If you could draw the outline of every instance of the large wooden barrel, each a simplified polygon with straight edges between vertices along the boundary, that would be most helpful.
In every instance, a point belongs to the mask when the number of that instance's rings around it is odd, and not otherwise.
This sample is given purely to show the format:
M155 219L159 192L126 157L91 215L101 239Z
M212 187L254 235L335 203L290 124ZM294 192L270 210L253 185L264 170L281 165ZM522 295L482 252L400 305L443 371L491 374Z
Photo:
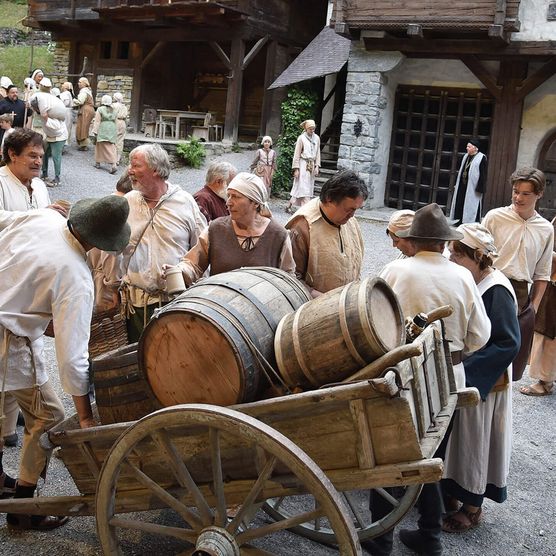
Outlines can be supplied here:
M154 396L143 372L139 369L137 353L137 342L108 352L93 359L92 364L92 379L95 389L95 398L100 419L102 424L108 424L132 421L139 419L162 407Z
M394 292L386 282L379 278L367 278L333 290L305 304L294 313L285 316L279 324L275 338L275 348L276 360L282 377L291 388L298 387L307 389L340 381L354 373L383 354L402 344L405 339L404 321L400 305Z
M142 334L139 344L139 362L157 399L165 406L186 403L210 403L223 406L255 400L262 385L261 376L265 372L264 359L275 368L274 337L277 326L283 316L294 311L311 297L300 282L281 270L263 267L250 267L216 275L202 280L155 313Z

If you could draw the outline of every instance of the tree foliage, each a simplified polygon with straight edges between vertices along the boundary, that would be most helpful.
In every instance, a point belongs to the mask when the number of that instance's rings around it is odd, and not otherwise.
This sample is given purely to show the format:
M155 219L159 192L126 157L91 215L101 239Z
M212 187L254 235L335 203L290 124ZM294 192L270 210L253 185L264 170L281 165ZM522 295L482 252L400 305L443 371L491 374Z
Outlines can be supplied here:
M315 111L318 98L316 92L298 86L294 86L288 89L287 96L281 106L281 112L282 132L277 142L279 153L276 172L273 178L273 188L275 192L285 191L291 189L292 177L292 173L291 166L295 148L296 141L301 132L300 124L307 119L315 119Z

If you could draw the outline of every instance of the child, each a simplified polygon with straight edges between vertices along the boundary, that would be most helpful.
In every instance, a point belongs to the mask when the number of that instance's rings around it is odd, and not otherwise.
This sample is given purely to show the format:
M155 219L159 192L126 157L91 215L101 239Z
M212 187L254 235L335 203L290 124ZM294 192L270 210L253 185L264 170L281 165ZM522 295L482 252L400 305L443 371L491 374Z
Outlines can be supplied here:
M2 129L4 133L3 132L2 140L0 146L0 161L2 161L1 165L5 165L5 162L3 160L3 150L5 138L11 134L14 130L13 126L12 128L14 118L13 114L4 114L0 115L0 129Z
M263 136L261 143L262 148L258 149L254 160L250 167L251 170L262 179L268 191L269 199L271 194L272 179L276 169L276 153L272 148L272 138L269 136Z

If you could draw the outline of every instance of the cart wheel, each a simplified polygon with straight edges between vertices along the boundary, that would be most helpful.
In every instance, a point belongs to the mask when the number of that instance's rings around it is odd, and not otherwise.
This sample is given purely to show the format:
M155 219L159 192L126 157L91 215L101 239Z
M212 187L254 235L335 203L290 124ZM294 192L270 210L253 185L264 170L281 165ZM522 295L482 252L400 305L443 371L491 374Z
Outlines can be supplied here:
M319 467L297 446L279 432L254 418L230 409L208 405L188 404L160 410L140 420L124 432L112 447L104 462L98 481L96 499L97 528L103 551L107 555L117 555L126 553L126 543L146 533L156 536L157 550L161 553L182 553L191 544L196 548L187 554L234 556L253 553L254 545L272 547L263 538L301 523L320 517L330 523L341 554L348 556L362 553L351 518L342 498ZM269 525L264 519L254 519L254 515L268 496L268 491L308 492L315 501L313 508L290 519ZM137 500L139 485L149 501L140 509L132 502ZM235 509L235 517L227 517L227 508L238 501L242 501ZM170 551L165 543L177 541L178 549L174 544ZM167 510L163 513L153 512L153 508ZM253 470L245 480L245 469ZM124 517L124 512L136 512Z
M354 491L340 493L349 511L360 541L372 538L382 534L395 527L414 505L422 489L422 485L412 485L407 487L396 487L393 495L381 488L374 490L381 496L387 499L392 505L392 511L379 520L373 521L369 508L368 491ZM304 496L290 496L268 499L262 509L275 521L288 520L314 506L315 502L308 494ZM326 544L337 544L337 540L333 529L327 521L319 517L312 520L290 528L292 532L318 542Z

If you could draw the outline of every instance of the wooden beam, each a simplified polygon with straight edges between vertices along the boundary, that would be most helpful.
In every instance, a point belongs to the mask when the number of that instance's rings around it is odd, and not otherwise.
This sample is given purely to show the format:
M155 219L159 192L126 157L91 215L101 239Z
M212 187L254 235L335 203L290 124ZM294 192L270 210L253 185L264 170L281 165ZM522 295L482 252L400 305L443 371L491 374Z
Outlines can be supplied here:
M545 64L531 76L526 79L521 87L517 91L517 96L521 101L530 93L551 77L556 73L556 57L553 57L550 61Z
M248 52L243 61L241 69L245 70L250 63L270 38L269 34L264 36L264 37L260 38L249 52Z
M150 62L153 58L155 54L162 50L165 45L166 47L167 42L160 41L152 48L142 61L140 65L141 70L143 70Z
M492 95L498 100L501 98L501 88L496 84L496 80L481 63L475 56L465 56L461 58L463 62L470 70L483 84Z
M224 51L217 42L213 41L209 42L209 43L211 47L215 52L222 62L223 62L227 69L231 69L232 67L230 59Z
M224 130L224 140L233 142L237 142L238 136L242 93L243 75L242 64L243 64L245 49L245 42L241 39L234 39L232 43L230 60L231 62L231 74L229 77L226 104L226 110Z

